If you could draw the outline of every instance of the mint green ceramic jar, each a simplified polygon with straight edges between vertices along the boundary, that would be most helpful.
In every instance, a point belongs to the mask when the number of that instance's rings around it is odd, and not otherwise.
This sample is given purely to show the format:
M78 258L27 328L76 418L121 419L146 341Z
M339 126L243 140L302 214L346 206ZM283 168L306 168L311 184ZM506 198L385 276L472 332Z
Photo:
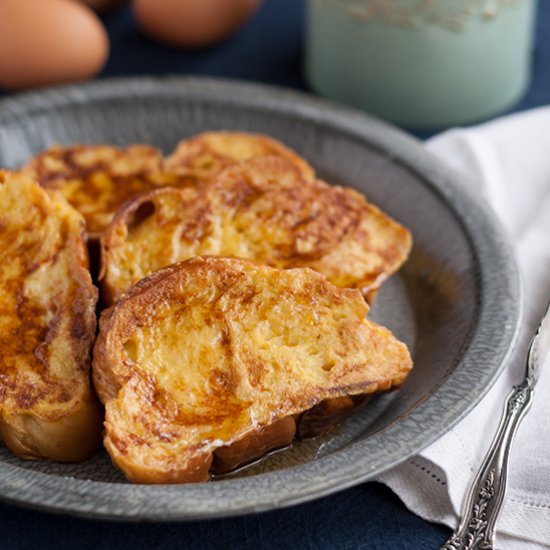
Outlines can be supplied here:
M396 123L412 127L438 127L475 122L504 110L518 100L527 88L530 78L530 57L536 0L308 0L305 71L307 79L314 90L321 94L356 107Z

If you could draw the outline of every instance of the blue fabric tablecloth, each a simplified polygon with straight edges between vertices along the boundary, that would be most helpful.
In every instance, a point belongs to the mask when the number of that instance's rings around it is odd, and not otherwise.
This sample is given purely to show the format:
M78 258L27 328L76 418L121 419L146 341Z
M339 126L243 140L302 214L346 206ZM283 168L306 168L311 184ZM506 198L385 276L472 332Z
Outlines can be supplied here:
M54 515L0 504L0 549L93 549L98 548L144 550L218 548L262 548L267 549L290 548L322 548L392 550L439 548L449 534L448 529L423 521L407 510L389 490L377 483L368 483L307 504L263 514L205 522L162 524L156 523L129 524L94 521ZM225 43L205 50L191 52L166 48L143 37L136 27L128 8L124 7L104 17L113 44L110 59L101 77L148 74L197 74L253 80L307 90L301 71L301 45L303 36L304 0L265 0L262 8L244 29ZM511 110L519 110L550 103L550 1L540 1L533 83L525 97Z

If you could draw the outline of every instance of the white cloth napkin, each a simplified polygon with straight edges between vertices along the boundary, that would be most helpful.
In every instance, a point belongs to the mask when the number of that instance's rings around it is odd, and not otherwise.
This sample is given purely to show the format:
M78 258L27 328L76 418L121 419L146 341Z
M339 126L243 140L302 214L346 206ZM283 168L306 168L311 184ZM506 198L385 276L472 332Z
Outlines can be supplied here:
M398 494L408 508L427 520L456 527L466 491L485 454L497 427L505 397L513 385L520 381L524 373L526 348L550 297L550 106L510 116L472 128L450 130L428 141L427 148L465 175L464 184L471 187L490 204L500 219L515 250L522 280L524 295L524 317L518 346L506 369L489 393L463 421L416 457L377 478ZM507 498L497 528L497 548L507 550L550 548L550 360L543 368L531 409L521 425L511 452Z

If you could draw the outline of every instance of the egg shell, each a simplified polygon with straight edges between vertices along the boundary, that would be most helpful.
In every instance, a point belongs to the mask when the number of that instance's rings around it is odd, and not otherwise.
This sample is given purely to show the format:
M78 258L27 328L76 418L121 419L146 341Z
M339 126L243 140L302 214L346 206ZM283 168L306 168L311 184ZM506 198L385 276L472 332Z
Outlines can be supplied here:
M0 87L16 90L88 79L98 73L104 65L108 55L109 45L107 34L100 21L90 8L73 0L0 0Z
M141 28L152 38L173 46L197 48L210 45L226 38L233 33L248 19L261 3L261 0L133 0L133 8L135 16Z

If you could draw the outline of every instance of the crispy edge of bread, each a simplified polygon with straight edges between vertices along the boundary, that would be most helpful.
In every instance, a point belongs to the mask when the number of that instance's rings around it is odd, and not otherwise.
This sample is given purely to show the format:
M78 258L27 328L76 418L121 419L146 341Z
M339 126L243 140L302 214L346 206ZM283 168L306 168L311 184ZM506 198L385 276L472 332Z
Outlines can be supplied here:
M119 302L104 312L100 320L100 331L94 350L94 381L98 395L111 413L106 420L106 432L104 444L114 462L125 474L130 481L149 484L201 482L210 479L210 473L225 473L263 456L272 449L289 446L296 437L312 437L326 431L364 405L372 394L397 388L404 382L412 367L412 362L406 346L400 342L386 329L374 323L367 321L375 332L391 337L393 345L398 345L400 356L400 367L399 371L379 382L367 381L362 384L342 387L349 393L342 395L335 389L329 393L337 397L321 399L311 399L311 407L300 412L275 419L271 424L258 426L229 444L212 449L205 453L199 449L188 461L183 469L176 466L165 468L128 459L120 449L114 436L109 429L109 420L116 417L115 401L121 389L132 377L127 372L129 365L125 362L119 341L131 335L139 321L133 311L125 311L127 303L136 300L146 316L151 315L157 302L166 299L165 293L183 267L200 262L215 263L233 262L242 265L254 265L263 269L272 269L244 259L216 257L196 257L160 270L141 280L128 291L123 301ZM342 295L349 293L350 297L359 292L355 289L341 289L333 286L321 275L307 268L295 268L296 271L309 271ZM364 313L369 307L363 302Z
M208 131L180 141L176 146L173 152L164 160L164 173L182 176L188 176L197 183L207 183L198 178L188 167L189 160L197 159L206 152L218 157L220 165L223 169L240 162L257 156L241 155L237 158L227 149L223 152L223 147L219 149L213 146L212 142L225 140L237 143L241 140L251 142L262 152L260 156L276 156L286 159L296 167L305 178L313 178L316 174L311 165L301 156L278 140L264 134L229 131ZM214 177L218 176L221 171L216 171Z
M45 414L39 410L6 410L5 406L0 404L0 436L13 453L25 459L44 458L64 462L76 462L84 460L93 454L99 447L101 439L102 414L100 405L92 388L90 377L91 349L95 336L96 323L95 310L98 295L97 288L93 286L88 267L88 258L85 243L84 221L78 212L71 207L60 195L49 193L25 175L0 170L0 186L11 183L14 179L24 178L21 187L21 194L28 192L36 193L36 199L50 210L49 215L59 215L65 218L68 224L65 246L69 253L71 275L78 288L74 302L70 305L72 317L78 327L78 334L71 335L70 340L76 367L87 373L86 382L78 387L78 391L71 398L72 407L62 413Z

